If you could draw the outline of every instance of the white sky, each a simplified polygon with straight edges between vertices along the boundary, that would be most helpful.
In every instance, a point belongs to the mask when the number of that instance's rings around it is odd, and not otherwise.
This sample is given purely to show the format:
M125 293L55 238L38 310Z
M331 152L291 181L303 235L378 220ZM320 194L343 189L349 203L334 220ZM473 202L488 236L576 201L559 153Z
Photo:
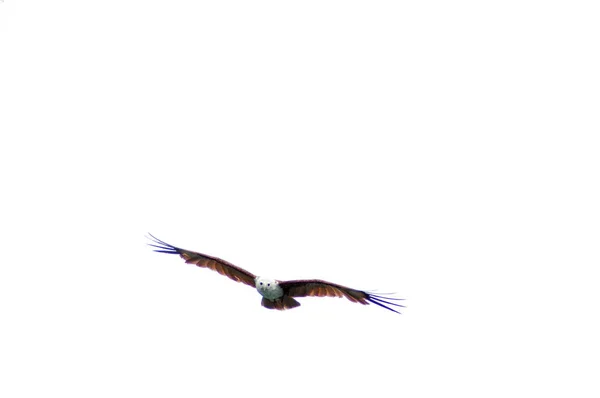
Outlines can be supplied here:
M599 114L600 106L600 16L598 2L505 1L501 2L213 1L6 1L0 2L0 223L0 397L94 397L327 396L430 397L599 396L600 346L598 337L600 208ZM362 289L398 292L408 306L402 315L337 299L304 298L299 309L282 313L261 308L258 292L213 273L184 264L178 257L153 253L146 245L146 231L178 246L222 257L257 274L281 279L320 278Z

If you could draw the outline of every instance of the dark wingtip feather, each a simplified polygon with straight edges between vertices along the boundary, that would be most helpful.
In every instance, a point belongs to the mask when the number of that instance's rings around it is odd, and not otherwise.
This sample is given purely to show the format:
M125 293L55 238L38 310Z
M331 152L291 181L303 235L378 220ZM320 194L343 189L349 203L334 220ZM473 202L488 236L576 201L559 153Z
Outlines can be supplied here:
M154 243L148 243L149 246L154 247L153 251L161 253L174 254L178 254L180 249L163 241L148 233L148 234L147 238L151 240Z
M401 314L399 311L389 306L401 307L404 308L406 306L390 301L391 300L399 301L404 299L385 296L376 294L368 293L367 301L371 303L396 313Z

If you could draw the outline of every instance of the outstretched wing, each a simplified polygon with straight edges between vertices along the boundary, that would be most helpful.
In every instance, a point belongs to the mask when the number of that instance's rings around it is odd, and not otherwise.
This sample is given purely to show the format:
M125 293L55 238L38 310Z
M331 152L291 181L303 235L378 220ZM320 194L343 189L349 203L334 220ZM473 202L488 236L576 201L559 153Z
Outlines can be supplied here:
M353 302L367 305L371 303L397 313L401 313L390 306L401 307L405 306L392 301L399 301L403 299L389 297L385 295L380 295L369 292L358 290L321 280L292 280L290 281L283 281L278 284L283 290L285 295L293 297L304 297L308 296L327 297L344 297Z
M169 244L149 234L149 238L153 242L148 245L154 247L156 252L172 254L178 254L184 259L186 263L194 264L200 267L211 269L237 282L240 282L250 286L255 287L255 275L222 259L195 252L179 248Z

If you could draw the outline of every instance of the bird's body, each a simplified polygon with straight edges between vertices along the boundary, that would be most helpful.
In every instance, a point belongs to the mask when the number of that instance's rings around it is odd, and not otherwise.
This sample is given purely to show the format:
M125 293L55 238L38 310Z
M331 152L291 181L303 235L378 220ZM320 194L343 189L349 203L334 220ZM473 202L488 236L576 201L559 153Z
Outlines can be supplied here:
M153 243L149 245L154 247L157 252L172 254L178 254L188 263L194 264L200 267L211 269L235 281L254 287L263 298L261 302L262 306L269 309L285 310L300 306L300 304L294 297L316 296L321 297L344 297L351 301L365 305L372 303L396 313L400 312L389 306L404 307L390 300L402 300L399 299L350 288L318 279L282 281L254 275L248 271L219 258L179 248L158 239L150 234Z

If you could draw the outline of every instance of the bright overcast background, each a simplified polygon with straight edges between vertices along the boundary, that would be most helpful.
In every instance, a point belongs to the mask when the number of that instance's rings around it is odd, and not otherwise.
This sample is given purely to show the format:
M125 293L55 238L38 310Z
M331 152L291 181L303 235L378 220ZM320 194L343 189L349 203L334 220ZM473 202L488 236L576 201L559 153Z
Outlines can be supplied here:
M279 396L474 397L555 396L598 397L600 368L599 320L600 130L600 15L596 2L508 1L501 2L283 1L154 1L6 0L0 3L0 167L2 192L0 196L0 396L5 397L238 397ZM281 279L320 278L361 289L375 289L407 299L403 315L334 298L304 298L299 309L283 312L262 309L257 291L172 256L152 252L146 244L147 231L174 245L221 257L260 275Z

